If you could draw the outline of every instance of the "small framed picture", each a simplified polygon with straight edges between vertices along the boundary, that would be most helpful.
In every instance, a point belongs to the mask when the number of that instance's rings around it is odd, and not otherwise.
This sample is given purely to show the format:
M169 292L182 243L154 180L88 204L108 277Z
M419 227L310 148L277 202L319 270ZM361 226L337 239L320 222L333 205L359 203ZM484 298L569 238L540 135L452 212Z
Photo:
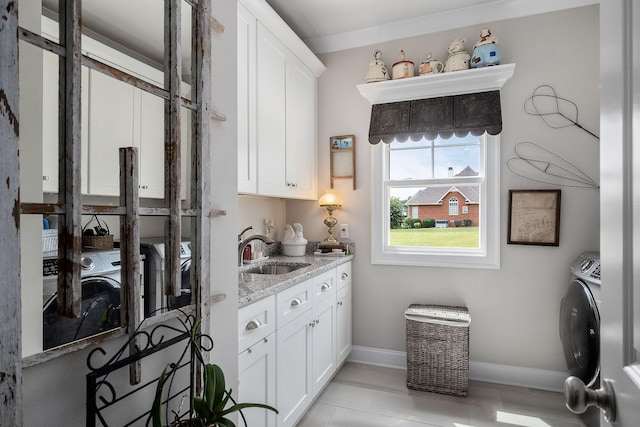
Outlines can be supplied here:
M355 135L342 135L338 136L330 136L330 164L331 188L333 188L335 179L351 179L353 182L353 189L355 190L356 186L355 157Z
M331 137L331 149L349 149L353 148L353 143L354 135L345 135L339 136Z
M561 194L561 190L509 190L509 219L507 237L507 243L512 244L559 246L559 237Z

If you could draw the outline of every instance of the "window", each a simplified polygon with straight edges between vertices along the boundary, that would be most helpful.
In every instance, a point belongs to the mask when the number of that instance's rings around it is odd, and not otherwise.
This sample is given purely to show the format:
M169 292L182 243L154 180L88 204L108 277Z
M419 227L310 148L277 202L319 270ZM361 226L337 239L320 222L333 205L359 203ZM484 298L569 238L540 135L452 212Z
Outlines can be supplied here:
M411 218L416 219L420 218L419 217L419 208L416 206L412 206L412 213Z
M458 199L454 197L453 197L449 199L449 215L453 216L457 216L458 214Z
M389 144L377 144L372 149L372 264L482 268L499 268L499 137L486 134L480 136L452 137L447 139L394 141ZM403 222L391 224L391 218L398 218L389 211L399 205L411 210L411 216L422 221L423 227L410 229ZM447 221L449 215L458 215L455 221Z

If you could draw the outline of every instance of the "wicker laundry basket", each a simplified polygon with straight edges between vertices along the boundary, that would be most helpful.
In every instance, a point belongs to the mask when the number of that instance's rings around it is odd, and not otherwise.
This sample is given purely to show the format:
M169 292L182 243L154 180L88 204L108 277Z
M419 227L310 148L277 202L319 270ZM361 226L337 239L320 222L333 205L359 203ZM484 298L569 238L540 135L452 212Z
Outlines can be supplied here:
M469 344L469 328L470 318L467 308L462 307L411 304L405 312L406 325L407 381L407 387L411 389L460 396L468 396Z

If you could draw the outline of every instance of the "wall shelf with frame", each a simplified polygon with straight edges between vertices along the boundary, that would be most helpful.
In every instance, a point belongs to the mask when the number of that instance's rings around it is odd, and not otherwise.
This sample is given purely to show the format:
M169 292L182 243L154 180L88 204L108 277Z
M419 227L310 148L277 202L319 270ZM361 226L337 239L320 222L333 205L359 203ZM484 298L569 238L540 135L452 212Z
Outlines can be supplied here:
M330 136L330 186L334 189L334 180L339 179L351 179L353 184L353 189L356 190L356 177L355 154L355 135Z

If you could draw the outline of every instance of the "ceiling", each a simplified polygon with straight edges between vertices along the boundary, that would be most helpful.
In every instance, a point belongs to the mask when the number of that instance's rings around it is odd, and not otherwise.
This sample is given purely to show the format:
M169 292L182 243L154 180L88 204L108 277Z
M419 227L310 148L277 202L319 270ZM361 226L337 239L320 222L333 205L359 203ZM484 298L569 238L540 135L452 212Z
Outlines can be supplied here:
M393 22L400 21L422 16L434 15L484 4L501 3L496 0L377 0L327 0L323 1L313 0L265 0L276 11L303 40L325 37L371 27L376 27Z
M375 44L391 40L471 25L597 3L598 0L366 0L265 0L289 25L316 54ZM85 32L95 37L99 35L150 58L157 65L162 65L163 27L163 0L82 0L82 16ZM190 44L190 16L187 5L183 1L183 45L186 51ZM59 0L42 0L44 8L50 11L57 11ZM213 1L213 16L218 3ZM246 0L252 2L262 0Z

